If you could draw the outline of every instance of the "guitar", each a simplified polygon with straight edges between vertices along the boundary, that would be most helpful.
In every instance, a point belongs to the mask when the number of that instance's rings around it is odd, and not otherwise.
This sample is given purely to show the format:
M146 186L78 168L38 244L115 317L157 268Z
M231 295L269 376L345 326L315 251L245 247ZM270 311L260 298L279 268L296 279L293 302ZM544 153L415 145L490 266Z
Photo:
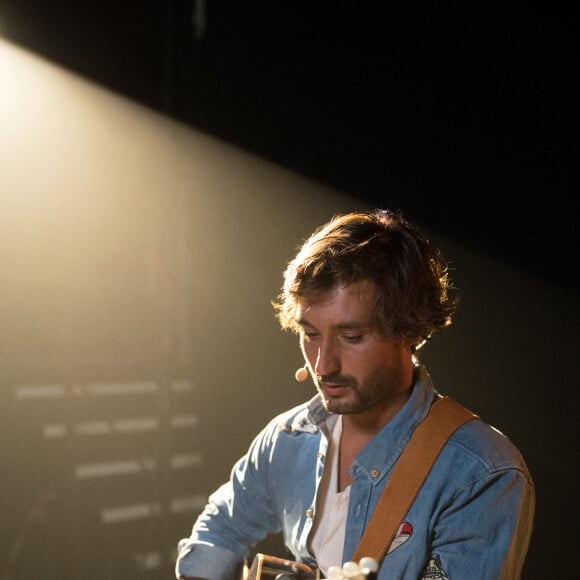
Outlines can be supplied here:
M319 580L323 577L319 569L313 569L309 565L259 553L254 558L251 568L244 569L243 580L263 580L267 578L273 578L277 580ZM373 558L363 558L358 562L348 562L341 566L333 566L328 569L327 580L375 580L378 569L378 563Z

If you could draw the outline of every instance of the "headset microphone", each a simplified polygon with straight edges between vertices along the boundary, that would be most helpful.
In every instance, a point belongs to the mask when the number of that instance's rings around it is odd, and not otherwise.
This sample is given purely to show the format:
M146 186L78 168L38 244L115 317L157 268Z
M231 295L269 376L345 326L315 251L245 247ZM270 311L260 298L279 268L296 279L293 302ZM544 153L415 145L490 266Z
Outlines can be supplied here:
M306 367L302 367L297 370L295 374L295 379L299 382L303 382L307 380L308 376L308 371Z

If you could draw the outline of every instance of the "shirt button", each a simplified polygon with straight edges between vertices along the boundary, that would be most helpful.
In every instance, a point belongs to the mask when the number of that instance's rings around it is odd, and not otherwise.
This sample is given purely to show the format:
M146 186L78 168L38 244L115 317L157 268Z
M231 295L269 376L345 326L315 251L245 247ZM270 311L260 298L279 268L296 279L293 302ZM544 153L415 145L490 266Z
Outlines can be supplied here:
M306 510L306 517L308 518L312 518L313 516L313 509L310 508Z
M377 478L379 475L379 471L376 469L372 469L370 472L371 477L373 478Z

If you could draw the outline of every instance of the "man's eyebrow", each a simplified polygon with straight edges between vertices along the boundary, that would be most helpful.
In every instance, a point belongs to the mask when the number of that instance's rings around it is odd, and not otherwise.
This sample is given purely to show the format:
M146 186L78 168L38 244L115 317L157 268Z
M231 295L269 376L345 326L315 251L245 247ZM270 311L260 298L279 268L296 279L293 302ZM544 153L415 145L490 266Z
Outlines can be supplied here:
M353 321L351 322L345 322L337 324L336 327L340 329L362 329L369 328L371 325L367 322Z
M351 321L346 321L337 324L336 328L343 330L356 329L362 329L371 328L371 322ZM315 328L316 327L305 318L301 318L296 320L297 324L303 327L307 326L311 328Z

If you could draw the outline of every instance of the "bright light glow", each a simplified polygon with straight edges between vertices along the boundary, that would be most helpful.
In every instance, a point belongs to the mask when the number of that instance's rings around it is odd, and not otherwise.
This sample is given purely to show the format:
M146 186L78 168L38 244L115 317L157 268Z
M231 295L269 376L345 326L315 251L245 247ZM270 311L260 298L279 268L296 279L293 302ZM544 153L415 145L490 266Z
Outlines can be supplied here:
M204 306L194 314L208 321L223 317L225 303L230 311L244 311L248 296L262 295L265 304L276 295L282 266L300 237L328 218L330 212L350 209L348 199L154 112L6 42L0 41L0 246L3 253L0 286L0 313L5 331L0 337L0 361L51 361L64 357L80 357L97 365L113 361L151 360L162 355L160 341L169 309L180 313L172 331L180 344L182 360L191 360L193 345L189 333L193 302ZM265 321L271 319L269 305L262 310Z

